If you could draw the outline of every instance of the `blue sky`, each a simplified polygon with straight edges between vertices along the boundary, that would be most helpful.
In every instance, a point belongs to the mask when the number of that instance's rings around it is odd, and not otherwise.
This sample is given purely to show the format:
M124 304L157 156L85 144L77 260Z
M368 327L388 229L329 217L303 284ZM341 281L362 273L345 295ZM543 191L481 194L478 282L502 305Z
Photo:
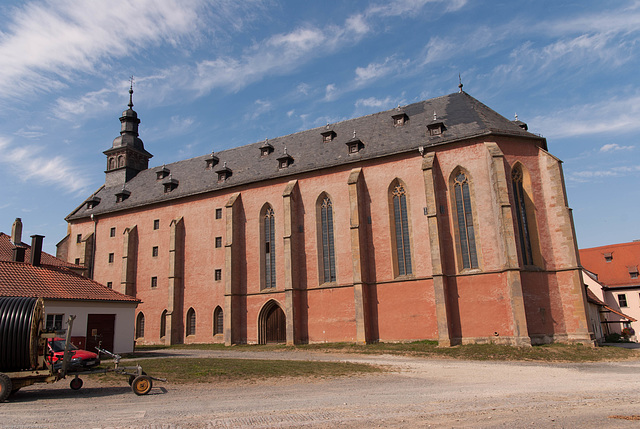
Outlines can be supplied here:
M24 220L24 242L33 234L45 234L45 250L55 254L55 244L67 234L64 217L104 182L105 155L121 128L118 119L128 102L129 77L134 74L134 107L141 119L140 135L156 166L270 138L455 92L461 75L465 91L508 118L518 117L529 125L529 130L547 137L550 152L563 160L568 196L573 211L580 248L640 239L637 217L640 207L639 177L640 91L640 1L503 1L431 0L322 2L284 1L113 0L105 1L54 0L21 2L4 0L0 6L0 208L0 231L8 233L16 216Z

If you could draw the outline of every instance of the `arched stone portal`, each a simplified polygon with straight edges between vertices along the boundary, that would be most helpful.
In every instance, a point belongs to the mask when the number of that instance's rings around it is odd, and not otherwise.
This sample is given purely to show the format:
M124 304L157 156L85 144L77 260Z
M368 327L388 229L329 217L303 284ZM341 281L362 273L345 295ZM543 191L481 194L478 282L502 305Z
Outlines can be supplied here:
M278 303L273 300L269 300L263 307L260 313L258 321L258 330L259 336L258 340L259 344L278 343L286 343L286 317L284 312Z

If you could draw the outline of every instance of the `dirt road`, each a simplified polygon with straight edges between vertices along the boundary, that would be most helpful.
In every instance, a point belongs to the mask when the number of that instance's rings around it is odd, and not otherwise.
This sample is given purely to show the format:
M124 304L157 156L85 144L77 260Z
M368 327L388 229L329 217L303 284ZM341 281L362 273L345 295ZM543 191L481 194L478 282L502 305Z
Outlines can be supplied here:
M8 402L0 404L0 428L66 428L75 427L98 428L268 428L313 427L331 428L372 427L466 427L536 427L563 428L584 427L629 428L638 426L640 417L640 361L613 363L578 364L547 364L435 360L390 356L335 355L295 352L237 352L232 350L209 352L173 351L178 354L198 356L352 361L388 365L392 371L381 374L332 379L308 380L293 379L214 385L180 385L157 382L149 395L139 397L134 395L124 381L117 387L99 385L95 379L86 376L82 390L72 391L65 380L53 385L34 386L21 390Z

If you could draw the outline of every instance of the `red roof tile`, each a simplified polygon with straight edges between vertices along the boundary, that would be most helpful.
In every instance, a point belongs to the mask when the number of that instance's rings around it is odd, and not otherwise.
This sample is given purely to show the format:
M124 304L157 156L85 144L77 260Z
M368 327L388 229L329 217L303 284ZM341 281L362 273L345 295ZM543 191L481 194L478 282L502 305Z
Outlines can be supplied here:
M22 262L0 261L0 296L16 296L39 297L47 299L70 300L134 302L140 302L137 299L117 292L92 280L82 276L64 267L43 265L37 266Z
M13 261L13 250L15 246L11 241L11 237L0 231L0 261ZM83 269L86 267L79 266L65 261L45 252L42 252L41 263L45 265L60 266L79 269ZM30 261L31 257L31 246L24 243L20 243L21 247L25 247L25 261Z
M622 243L579 250L580 259L582 266L591 272L597 274L599 282L605 286L611 288L619 287L640 286L640 278L632 278L630 272L640 268L640 242L631 242L629 243Z

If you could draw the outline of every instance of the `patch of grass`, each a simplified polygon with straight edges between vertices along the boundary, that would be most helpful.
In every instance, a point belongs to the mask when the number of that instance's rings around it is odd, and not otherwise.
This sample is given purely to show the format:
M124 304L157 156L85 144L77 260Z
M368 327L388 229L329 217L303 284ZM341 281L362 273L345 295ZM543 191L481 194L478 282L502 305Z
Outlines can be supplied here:
M173 383L207 383L219 381L256 380L274 378L297 377L311 378L340 377L384 371L381 367L371 365L354 363L280 360L237 359L215 358L163 358L161 359L145 359L141 364L145 372L155 377L164 378ZM111 373L99 375L98 379L108 382L127 378Z
M419 356L427 358L436 358L478 360L527 361L558 362L582 362L615 361L640 359L640 353L633 350L615 347L591 347L579 344L556 344L527 347L520 347L492 344L478 344L462 345L451 347L438 347L437 341L424 340L406 343L386 343L382 342L363 345L352 343L327 343L298 345L294 346L278 345L236 345L228 348L221 344L205 344L179 345L169 346L173 349L254 351L292 351L296 350L331 353L384 354ZM157 350L159 355L166 346L160 346L156 349L152 346L147 346L146 352Z
M528 347L520 347L492 344L473 344L450 347L438 347L436 341L420 341L408 343L379 343L367 345L345 344L302 345L297 347L301 349L322 350L328 352L342 352L376 354L382 353L421 356L428 358L447 358L473 360L531 361L560 362L588 362L639 359L640 353L631 350L614 347L591 347L580 345L557 344Z

